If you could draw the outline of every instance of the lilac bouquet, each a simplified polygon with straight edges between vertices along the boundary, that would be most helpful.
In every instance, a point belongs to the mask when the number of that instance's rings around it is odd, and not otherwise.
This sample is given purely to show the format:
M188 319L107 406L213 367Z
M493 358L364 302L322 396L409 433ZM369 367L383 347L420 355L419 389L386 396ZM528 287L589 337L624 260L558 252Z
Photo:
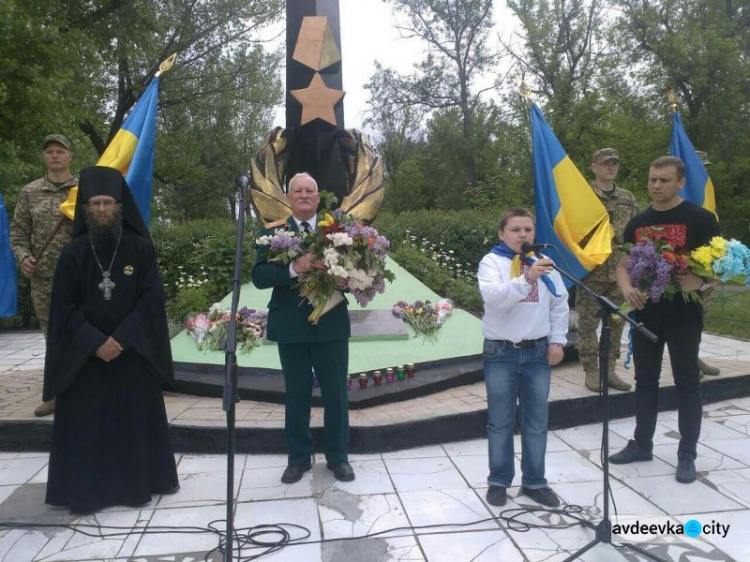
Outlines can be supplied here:
M348 289L361 306L367 306L377 293L384 293L386 280L392 281L395 277L385 266L390 242L375 229L360 222L352 215L339 209L324 213L324 219L319 222L317 231L313 234L307 251L313 253L324 265L325 269L315 269L300 276L300 294L308 299L315 309L308 319L311 323L316 324L321 316L345 299L340 291Z
M393 315L401 319L412 327L415 333L415 337L422 336L433 344L437 342L437 333L443 322L446 315L452 313L452 303L449 308L446 299L442 299L433 307L429 300L424 301L418 300L411 304L404 301L397 302L391 309Z
M199 349L203 351L207 349L213 351L220 350L226 340L231 311L223 308L219 303L215 303L207 312L189 315L184 322L187 330L194 338ZM240 353L250 353L252 349L260 344L264 336L267 319L267 311L251 309L244 307L237 314L237 335L238 349Z
M268 246L268 262L287 265L297 257L302 251L302 233L294 232L280 228L275 230L272 235L265 235L256 239L256 247L264 246Z
M671 299L680 288L674 277L674 275L687 270L687 263L684 257L675 254L672 247L668 244L658 240L654 241L650 240L628 246L630 258L627 262L625 267L633 285L643 291L651 301L657 302L663 297Z

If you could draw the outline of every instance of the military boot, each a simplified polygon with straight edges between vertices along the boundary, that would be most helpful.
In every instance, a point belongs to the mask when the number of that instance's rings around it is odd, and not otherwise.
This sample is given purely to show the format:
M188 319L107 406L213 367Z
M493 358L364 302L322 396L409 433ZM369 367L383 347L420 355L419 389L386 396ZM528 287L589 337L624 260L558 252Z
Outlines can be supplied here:
M608 383L609 387L617 390L624 391L629 391L631 388L631 384L621 379L615 372L616 360L614 360L609 363L608 368Z
M593 392L600 392L600 376L598 372L591 370L585 370L585 384L586 388Z
M706 375L713 376L718 376L720 373L720 368L709 365L699 358L698 363L699 369L701 373Z

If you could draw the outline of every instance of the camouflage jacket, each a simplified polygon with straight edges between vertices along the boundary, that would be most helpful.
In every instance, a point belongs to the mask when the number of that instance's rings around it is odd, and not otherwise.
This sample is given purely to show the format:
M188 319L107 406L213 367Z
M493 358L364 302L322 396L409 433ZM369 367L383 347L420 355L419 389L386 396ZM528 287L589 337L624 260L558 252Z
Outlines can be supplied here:
M612 193L606 195L593 180L590 187L599 198L608 212L610 220L616 234L612 241L613 251L609 259L590 273L586 278L588 283L616 283L616 266L623 254L615 248L623 244L623 236L626 225L639 211L634 196L630 191L620 188L616 184Z
M67 198L71 187L77 185L78 177L74 176L58 188L47 180L46 176L23 187L18 197L10 231L11 242L14 253L19 263L27 256L34 256L41 248L49 234L62 216L59 207ZM72 240L72 221L65 219L59 231L53 239L37 264L35 277L49 278L53 277L58 258L63 247Z

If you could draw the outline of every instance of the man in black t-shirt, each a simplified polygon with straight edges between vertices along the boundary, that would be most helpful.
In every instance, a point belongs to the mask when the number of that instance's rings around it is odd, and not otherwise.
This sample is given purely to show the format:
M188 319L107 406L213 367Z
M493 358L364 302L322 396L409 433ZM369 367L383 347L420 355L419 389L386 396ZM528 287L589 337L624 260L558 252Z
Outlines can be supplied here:
M626 256L618 265L617 280L626 302L636 310L636 319L659 338L654 344L635 331L633 337L636 389L636 426L633 438L623 450L609 457L612 463L621 464L652 459L653 438L658 410L659 381L665 343L669 350L675 386L678 394L678 420L680 435L676 480L683 483L693 482L697 477L695 462L702 415L701 391L698 362L698 353L703 327L703 311L700 303L685 297L679 291L672 300L663 298L656 302L649 300L638 288L633 286L625 267L630 257ZM652 205L634 217L625 228L624 241L634 243L658 239L669 243L677 254L686 254L698 247L706 244L715 236L720 236L720 229L715 216L710 212L682 199L679 194L685 183L685 166L680 159L667 155L654 161L650 166L648 187ZM705 291L711 286L706 280L688 272L676 278L682 291Z

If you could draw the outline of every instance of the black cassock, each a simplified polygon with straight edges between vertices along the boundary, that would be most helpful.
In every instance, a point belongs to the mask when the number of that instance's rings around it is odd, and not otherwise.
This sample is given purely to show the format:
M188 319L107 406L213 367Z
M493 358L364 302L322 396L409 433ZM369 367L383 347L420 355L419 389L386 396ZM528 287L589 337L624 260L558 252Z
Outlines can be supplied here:
M112 505L136 506L150 501L152 493L172 491L178 484L175 462L170 443L162 388L173 380L173 369L162 289L152 242L147 238L125 228L111 270L111 280L116 284L108 301L99 286L103 275L92 252L88 231L77 237L62 252L57 265L53 288L44 378L44 400L57 397L47 489L46 503L70 508L74 512L91 512ZM98 358L94 352L110 335L125 348L120 356L108 363ZM114 252L114 244L107 248L97 248L97 255L104 268L108 268Z

